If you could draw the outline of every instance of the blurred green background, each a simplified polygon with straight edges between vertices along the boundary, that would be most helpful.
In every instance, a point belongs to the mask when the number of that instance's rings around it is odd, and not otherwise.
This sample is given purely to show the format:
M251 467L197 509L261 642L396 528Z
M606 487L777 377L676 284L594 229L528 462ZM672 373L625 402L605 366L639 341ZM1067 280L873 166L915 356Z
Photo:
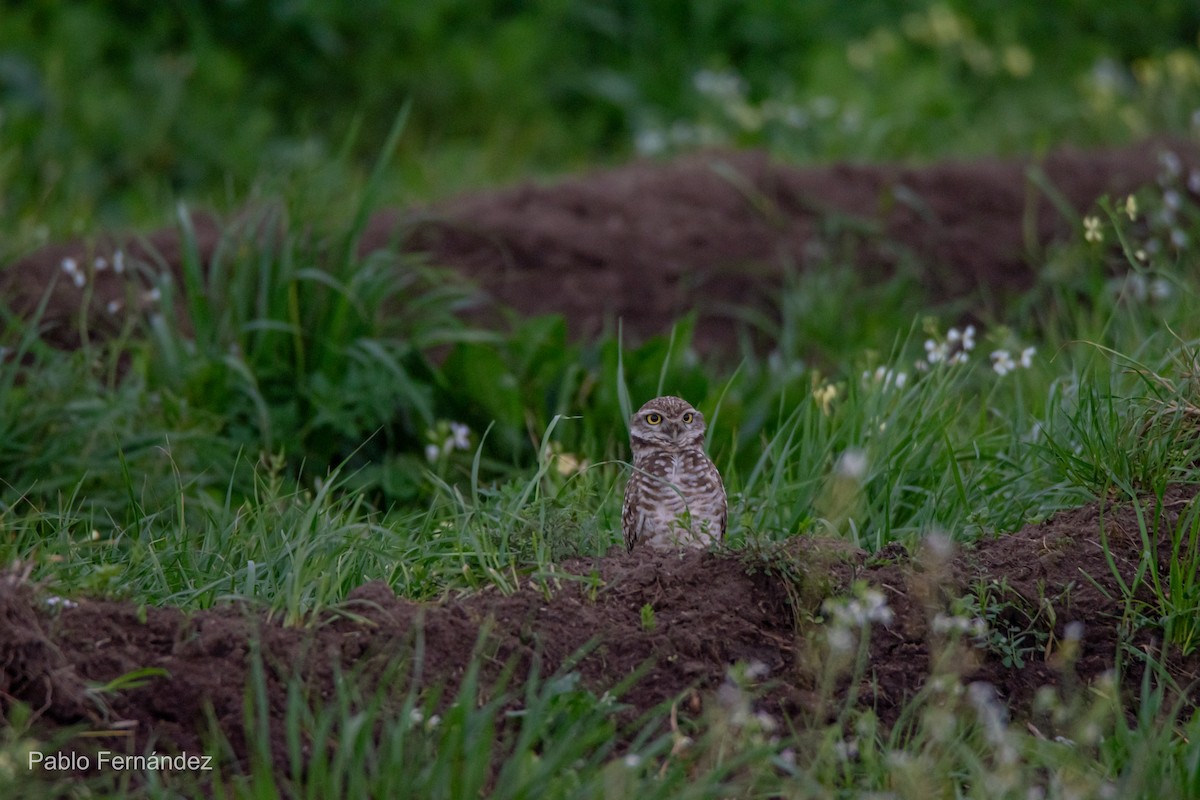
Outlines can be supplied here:
M709 145L766 146L793 160L916 158L1039 151L1058 143L1111 144L1157 131L1186 131L1200 96L1200 4L1192 0L1057 0L963 0L931 2L784 0L648 3L629 0L459 0L328 2L249 0L177 0L165 3L83 0L76 2L0 2L0 231L15 249L112 225L153 224L166 219L175 197L223 208L284 182L304 181L331 199L352 191L376 158L401 104L411 100L413 112L400 147L388 202L427 198L475 187Z

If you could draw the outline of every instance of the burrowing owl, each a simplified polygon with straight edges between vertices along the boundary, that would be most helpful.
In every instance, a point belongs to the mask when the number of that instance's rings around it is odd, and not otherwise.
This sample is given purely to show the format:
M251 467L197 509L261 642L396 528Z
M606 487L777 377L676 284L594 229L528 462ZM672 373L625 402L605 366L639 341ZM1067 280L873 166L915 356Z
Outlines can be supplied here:
M641 542L658 549L707 546L725 535L727 517L727 499L720 474L703 449L705 426L703 415L684 400L670 395L649 400L631 419L631 443L633 458L633 472L626 487L622 517L625 542L629 550Z

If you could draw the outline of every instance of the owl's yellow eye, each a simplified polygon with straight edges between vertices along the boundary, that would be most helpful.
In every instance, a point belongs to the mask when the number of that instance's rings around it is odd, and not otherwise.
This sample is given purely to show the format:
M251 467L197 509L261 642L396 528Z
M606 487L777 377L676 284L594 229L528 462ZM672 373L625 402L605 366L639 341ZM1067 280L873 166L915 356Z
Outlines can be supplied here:
M646 422L651 425L657 425L662 422L663 418L660 414L656 413L651 413L646 416Z
M685 424L689 424L693 422L694 418L694 414L690 412L684 414L682 419Z

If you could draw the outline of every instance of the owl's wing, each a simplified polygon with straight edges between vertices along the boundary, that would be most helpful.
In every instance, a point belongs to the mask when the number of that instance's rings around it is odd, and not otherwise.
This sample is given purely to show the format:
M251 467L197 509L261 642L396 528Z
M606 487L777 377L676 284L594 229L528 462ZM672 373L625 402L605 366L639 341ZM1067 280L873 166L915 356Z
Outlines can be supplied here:
M635 472L630 478L626 486L622 514L622 525L626 547L628 551L632 551L641 535L641 529L644 523L644 518L639 509L640 504L639 495L639 482Z
M723 482L718 473L717 486L721 495L721 499L719 515L719 530L717 540L723 540L727 531L728 511L728 507L727 494L724 488Z

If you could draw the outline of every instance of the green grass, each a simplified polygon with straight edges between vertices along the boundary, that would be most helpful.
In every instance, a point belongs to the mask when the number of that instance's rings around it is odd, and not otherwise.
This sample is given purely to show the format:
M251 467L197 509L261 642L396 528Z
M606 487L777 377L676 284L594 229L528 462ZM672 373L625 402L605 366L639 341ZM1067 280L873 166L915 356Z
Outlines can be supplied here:
M845 537L870 550L940 532L959 540L1006 532L1097 496L1138 502L1145 542L1154 540L1155 501L1171 483L1196 483L1200 210L1180 191L1190 176L1170 173L1137 194L1136 223L1114 197L1074 241L1043 254L1039 282L1007 317L979 327L965 363L931 360L965 350L953 309L931 307L909 275L868 287L835 259L790 278L774 316L742 313L746 344L734 360L710 361L693 352L691 318L651 341L569 340L563 319L516 317L496 331L461 322L473 288L408 254L356 252L366 213L379 206L611 159L717 144L763 146L792 161L1040 152L1058 143L1111 143L1149 132L1194 132L1200 85L1193 4L1166 0L1127 8L1098 3L920 4L900 19L878 4L714 4L680 7L584 3L486 4L465 20L455 3L370 5L363 14L303 3L262 26L244 27L235 4L185 4L143 13L100 2L37 9L6 3L0 16L0 260L52 239L131 222L176 224L186 244L182 284L160 281L161 312L69 354L45 346L32 324L0 319L0 379L0 563L21 562L56 595L98 595L195 609L247 599L284 624L304 625L373 578L418 601L540 578L568 556L603 554L617 542L630 408L663 390L687 396L710 420L709 447L730 488L730 546L754 555L801 534ZM372 684L350 673L324 701L295 681L287 698L288 771L268 769L263 665L246 688L246 732L255 756L217 776L223 796L457 796L638 797L808 796L1165 797L1200 795L1200 722L1167 706L1161 664L1150 663L1140 697L1120 698L1115 683L1038 699L1062 740L1004 721L994 697L956 690L954 669L929 682L892 730L827 691L822 709L795 728L753 715L745 665L730 670L729 689L691 729L671 731L667 707L636 723L628 752L612 748L621 692L589 693L571 668L480 685L477 659L434 723L439 690L417 691L418 660L393 663L394 679ZM1123 601L1131 624L1151 627L1182 653L1196 649L1199 504L1190 505L1169 537L1173 558L1164 572L1150 560ZM0 728L0 795L123 794L130 776L102 776L92 787L29 778L22 759L39 741L32 710L13 704ZM239 209L209 270L201 270L189 208ZM992 630L989 645L1016 664L1044 645L1032 616L1027 629ZM1004 592L982 589L960 601L968 616L998 618ZM827 688L863 665L830 651L814 667ZM190 777L147 775L143 795L194 794ZM229 731L212 730L210 752L228 754ZM193 324L186 336L175 323L175 299ZM301 757L300 741L331 744Z

